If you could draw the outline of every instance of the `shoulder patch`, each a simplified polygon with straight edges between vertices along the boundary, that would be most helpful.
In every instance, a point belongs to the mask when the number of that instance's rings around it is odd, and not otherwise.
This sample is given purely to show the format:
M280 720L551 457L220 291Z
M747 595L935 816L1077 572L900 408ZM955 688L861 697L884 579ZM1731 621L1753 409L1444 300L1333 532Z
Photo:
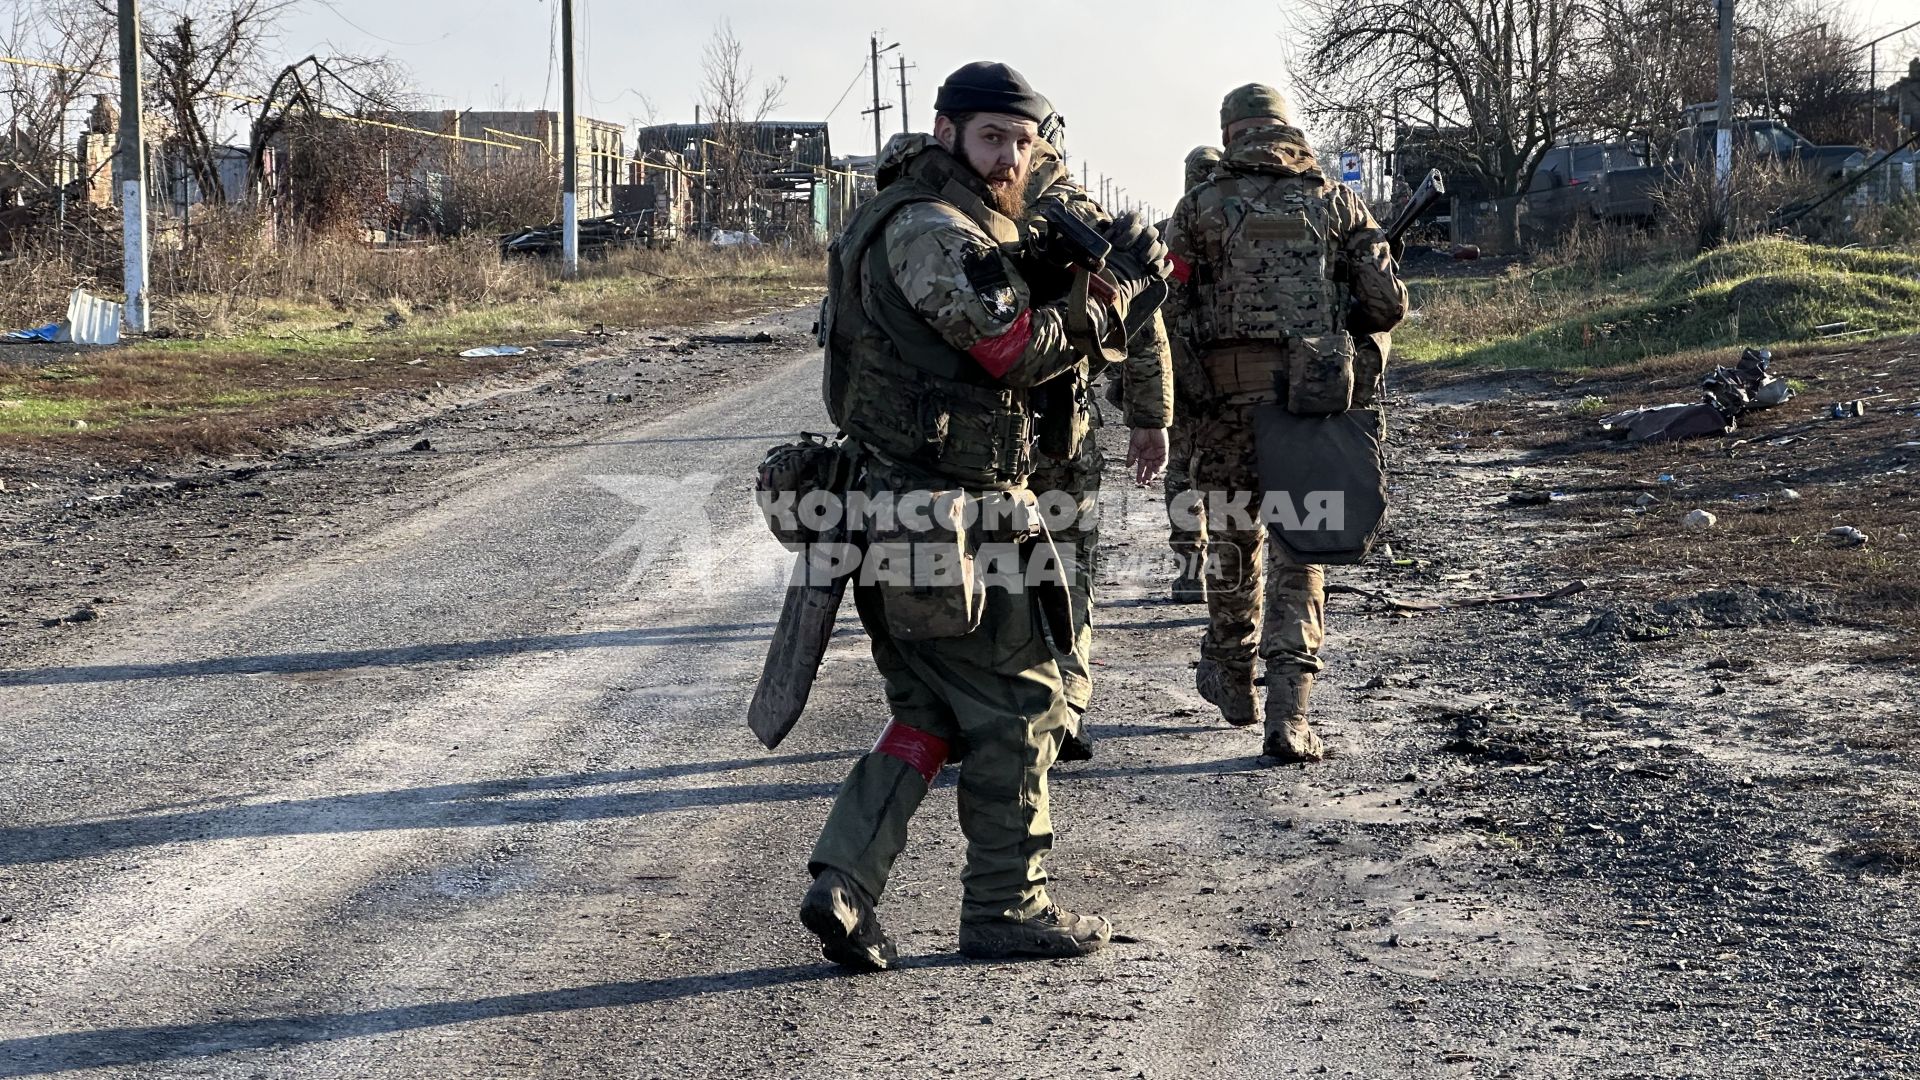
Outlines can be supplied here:
M1002 322L1011 322L1018 312L1018 297L1008 276L1002 257L998 251L984 247L975 247L964 254L963 267L969 284L992 316Z

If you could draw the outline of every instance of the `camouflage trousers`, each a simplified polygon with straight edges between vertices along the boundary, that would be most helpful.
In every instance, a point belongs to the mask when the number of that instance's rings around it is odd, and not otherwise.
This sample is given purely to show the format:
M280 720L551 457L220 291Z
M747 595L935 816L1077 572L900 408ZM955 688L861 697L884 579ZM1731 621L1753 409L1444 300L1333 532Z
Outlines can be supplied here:
M1192 470L1195 446L1194 441L1195 419L1188 416L1178 416L1169 431L1169 455L1164 476L1163 491L1170 523L1169 544L1174 555L1197 575L1205 560L1207 533L1204 503L1192 498L1181 500L1193 487Z
M1203 658L1249 664L1256 655L1266 661L1268 676L1320 672L1324 666L1318 655L1325 635L1324 567L1295 563L1280 544L1268 544L1265 529L1253 516L1238 521L1231 515L1215 515L1207 521L1209 627L1201 649ZM1225 505L1233 502L1237 493L1248 493L1245 504L1256 512L1261 502L1250 410L1229 406L1195 421L1193 489Z
M898 640L890 634L880 591L868 585L851 590L885 687L892 718L872 750L861 758L842 786L809 861L814 873L827 866L848 874L877 900L907 839L909 822L946 759L959 757L958 818L968 844L963 879L963 919L1033 916L1049 905L1044 861L1052 845L1048 772L1056 758L1070 713L1062 697L1060 671L1033 593L988 588L980 626L964 636L918 642Z
M1069 587L1074 634L1073 652L1058 656L1067 704L1075 711L1074 729L1077 733L1078 715L1088 708L1092 694L1091 667L1093 586L1098 545L1097 505L1105 456L1089 436L1078 459L1068 462L1044 460L1029 481L1035 492L1062 491L1074 498L1079 509L1072 525L1052 530L1052 538L1062 557L1071 558L1076 569Z

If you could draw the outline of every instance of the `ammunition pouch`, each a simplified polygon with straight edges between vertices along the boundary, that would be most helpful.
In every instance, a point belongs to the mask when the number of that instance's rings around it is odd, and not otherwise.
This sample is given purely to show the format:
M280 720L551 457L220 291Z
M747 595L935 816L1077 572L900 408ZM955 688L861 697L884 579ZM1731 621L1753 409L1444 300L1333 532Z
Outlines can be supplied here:
M1371 408L1384 387L1384 374L1391 352L1391 334L1386 332L1356 336L1355 343L1354 384L1352 406L1356 408Z
M1091 437L1093 422L1092 391L1084 364L1069 374L1052 379L1031 391L1032 410L1036 417L1037 446L1040 457L1059 461L1073 460L1079 456L1087 439Z
M1345 412L1352 407L1356 381L1355 342L1345 330L1335 330L1325 334L1293 338L1288 341L1284 392L1281 397L1289 411L1299 415L1315 416Z
M1215 404L1256 404L1276 401L1289 366L1289 352L1283 348L1259 346L1217 349L1199 357L1199 368L1204 372Z

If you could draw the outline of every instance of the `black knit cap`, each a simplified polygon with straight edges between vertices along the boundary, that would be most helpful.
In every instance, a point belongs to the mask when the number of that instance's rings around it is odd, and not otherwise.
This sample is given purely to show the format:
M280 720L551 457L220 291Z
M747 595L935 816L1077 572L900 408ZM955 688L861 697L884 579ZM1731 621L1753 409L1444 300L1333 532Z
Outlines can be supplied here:
M1033 89L1024 77L1005 63L977 61L963 66L948 76L938 90L935 105L936 113L948 115L975 112L1003 113L1023 117L1039 124L1053 110L1048 100Z

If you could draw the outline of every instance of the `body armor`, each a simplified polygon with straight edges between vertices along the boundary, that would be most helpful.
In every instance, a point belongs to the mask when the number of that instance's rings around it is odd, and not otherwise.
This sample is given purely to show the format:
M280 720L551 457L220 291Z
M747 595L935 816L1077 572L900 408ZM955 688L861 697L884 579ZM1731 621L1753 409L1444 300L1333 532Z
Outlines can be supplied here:
M905 146L905 161L882 163L879 195L858 210L829 252L829 294L822 326L826 349L824 392L830 417L846 434L886 456L969 487L1006 489L1023 485L1032 468L1033 421L1026 391L1004 386L964 352L953 347L914 312L889 272L884 233L887 222L902 209L916 202L937 201L959 209L998 242L1007 242L1013 224L986 207L976 178L927 136Z

